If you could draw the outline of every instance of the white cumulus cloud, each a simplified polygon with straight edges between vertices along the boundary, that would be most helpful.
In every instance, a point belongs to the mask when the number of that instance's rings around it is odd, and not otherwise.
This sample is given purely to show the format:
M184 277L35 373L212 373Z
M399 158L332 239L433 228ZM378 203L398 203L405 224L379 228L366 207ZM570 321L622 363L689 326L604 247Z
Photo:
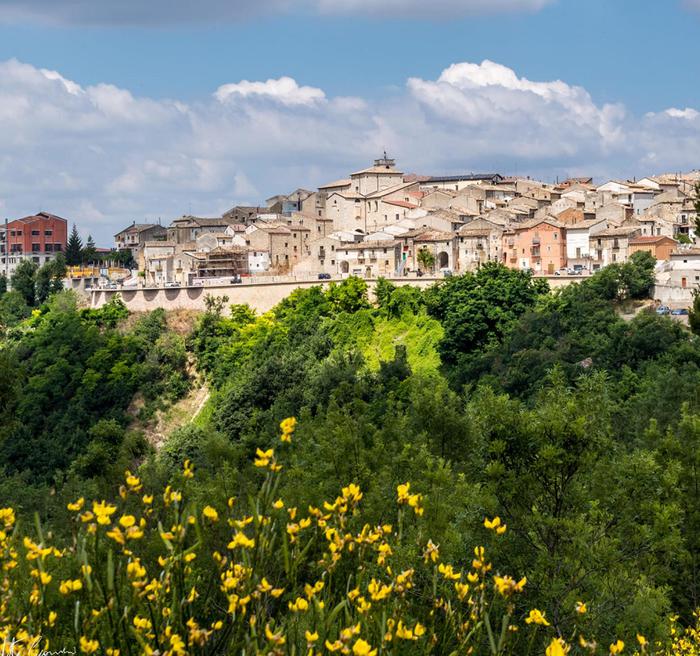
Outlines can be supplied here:
M237 83L226 84L219 87L215 93L215 97L222 102L239 99L259 98L272 100L288 106L301 105L312 105L326 100L325 94L321 89L307 86L301 86L293 79L289 77L282 77L278 79L269 79L264 82L253 82L245 80Z
M550 177L571 174L602 176L645 174L696 167L700 143L700 115L696 109L665 109L643 116L633 116L622 105L598 103L584 88L558 80L531 80L495 62L452 64L434 79L410 78L403 87L379 99L329 96L324 90L287 77L263 81L239 81L224 85L202 100L188 102L141 97L107 82L84 87L58 73L12 60L0 62L0 206L9 218L44 209L66 216L107 245L122 224L160 218L165 222L185 213L215 216L235 204L260 204L266 197L302 186L311 188L366 165L386 148L404 170L426 174L453 173L489 169Z

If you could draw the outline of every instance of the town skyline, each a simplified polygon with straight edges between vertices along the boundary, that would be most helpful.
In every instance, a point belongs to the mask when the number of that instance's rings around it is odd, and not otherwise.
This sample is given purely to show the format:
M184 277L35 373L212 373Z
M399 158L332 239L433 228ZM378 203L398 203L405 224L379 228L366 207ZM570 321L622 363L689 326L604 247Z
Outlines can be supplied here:
M43 210L69 218L104 245L128 221L167 222L184 214L217 216L236 204L253 205L301 186L312 189L359 167L385 149L408 171L432 176L487 171L548 181L574 176L590 176L597 180L636 178L698 168L700 145L700 91L691 82L700 3L680 0L667 3L588 2L584 10L572 0L502 0L498 2L440 0L432 4L326 0L223 3L213 0L198 3L196 13L187 2L170 3L168 12L158 3L93 3L4 0L0 5L0 148L0 217L16 218Z

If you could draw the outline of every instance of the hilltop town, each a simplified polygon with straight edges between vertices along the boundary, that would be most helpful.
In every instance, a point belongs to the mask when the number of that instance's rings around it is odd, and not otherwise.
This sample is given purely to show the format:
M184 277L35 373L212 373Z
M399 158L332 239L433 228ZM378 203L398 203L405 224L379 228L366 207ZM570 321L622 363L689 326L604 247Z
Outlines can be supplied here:
M297 279L332 278L354 275L367 278L390 277L448 276L476 270L486 262L496 262L540 276L574 276L591 274L611 263L623 263L636 251L648 251L659 261L657 281L662 300L684 300L700 278L700 252L694 248L699 172L661 175L634 180L611 180L595 185L592 178L573 178L554 183L490 173L437 176L405 175L385 153L372 166L323 185L314 191L301 188L269 198L261 206L235 206L217 217L183 216L166 225L134 222L115 235L114 250L91 249L104 262L119 253L130 269L102 269L101 286L183 286L237 282L247 277L292 276ZM21 260L30 258L37 264L45 263L67 248L67 220L45 213L11 222L0 234L3 267L10 276ZM78 267L68 275L83 276L86 269Z

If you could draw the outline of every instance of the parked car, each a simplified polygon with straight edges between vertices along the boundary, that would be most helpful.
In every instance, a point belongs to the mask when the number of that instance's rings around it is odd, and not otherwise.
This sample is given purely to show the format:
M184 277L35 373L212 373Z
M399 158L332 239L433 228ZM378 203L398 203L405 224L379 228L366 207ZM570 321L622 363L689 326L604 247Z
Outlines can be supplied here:
M670 315L671 311L669 307L665 305L661 305L656 309L656 313L659 315Z
M581 271L573 268L568 268L567 270L567 274L570 275L574 276L577 275L581 275Z
M441 272L445 278L451 277L453 276L453 272L449 269L441 269Z
M178 288L180 287L180 283L176 281L166 281L164 286L167 288Z
M318 275L318 279L321 280L330 280L331 278L331 274L329 273L319 273Z
M230 283L231 284L238 284L242 283L242 279L241 279L240 275L233 275L235 276L231 278Z
M671 315L678 316L683 316L688 315L688 309L684 308L678 308L680 309L675 309L671 311Z

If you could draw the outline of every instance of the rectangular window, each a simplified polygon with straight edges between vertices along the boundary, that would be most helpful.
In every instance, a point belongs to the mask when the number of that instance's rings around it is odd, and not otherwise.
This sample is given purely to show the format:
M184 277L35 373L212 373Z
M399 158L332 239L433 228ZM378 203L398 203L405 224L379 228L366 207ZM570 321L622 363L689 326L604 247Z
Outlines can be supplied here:
M59 244L54 244L54 251L57 252L61 252L62 250L62 244L58 243Z
M48 252L52 252L53 250L53 244L47 243L45 246L45 251Z
M40 235L40 231L38 230L32 230L31 233L32 236L38 236Z
M45 230L44 233L45 236L52 236L52 230Z

